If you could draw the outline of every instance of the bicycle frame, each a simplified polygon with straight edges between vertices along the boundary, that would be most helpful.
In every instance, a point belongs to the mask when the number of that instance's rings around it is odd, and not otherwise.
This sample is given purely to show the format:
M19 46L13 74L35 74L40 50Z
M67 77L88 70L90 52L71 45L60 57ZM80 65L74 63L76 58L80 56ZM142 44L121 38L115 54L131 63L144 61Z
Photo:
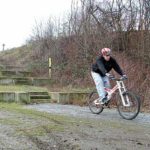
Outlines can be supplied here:
M122 80L116 80L116 85L111 89L105 88L105 90L108 94L108 96L112 97L110 96L118 90L119 90L119 92L122 102L123 105L127 107L130 106L129 98L126 94L125 99L123 95L126 91L127 91L124 84Z
M116 85L111 89L105 87L104 89L106 93L107 101L103 103L100 102L100 100L101 100L97 91L93 90L89 96L89 99L88 104L89 108L93 114L99 114L104 110L105 106L108 107L109 107L109 103L111 100L112 94L116 92L117 91L120 97L117 96L116 98L119 98L119 100L115 99L117 100L117 108L119 113L121 117L127 120L131 120L133 119L139 114L140 110L140 104L141 106L140 100L141 99L137 98L136 94L132 93L132 92L127 90L123 81L127 79L128 78L120 78L120 79L113 77L109 78L116 81Z

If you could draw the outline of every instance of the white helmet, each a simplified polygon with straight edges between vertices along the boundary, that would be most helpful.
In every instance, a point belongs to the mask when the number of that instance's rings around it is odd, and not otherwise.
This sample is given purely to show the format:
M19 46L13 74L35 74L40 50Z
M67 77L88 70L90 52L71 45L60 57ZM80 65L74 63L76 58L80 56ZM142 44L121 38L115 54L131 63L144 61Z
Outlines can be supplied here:
M112 50L108 48L105 48L101 49L101 54L104 55L110 55L111 51Z

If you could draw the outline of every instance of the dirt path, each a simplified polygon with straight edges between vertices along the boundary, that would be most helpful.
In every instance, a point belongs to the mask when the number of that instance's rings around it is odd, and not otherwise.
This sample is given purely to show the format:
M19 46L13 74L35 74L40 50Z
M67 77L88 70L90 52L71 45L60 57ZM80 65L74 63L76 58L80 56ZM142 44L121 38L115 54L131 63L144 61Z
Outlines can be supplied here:
M119 115L116 110L106 110L100 115L95 115L91 114L87 107L71 106L67 105L45 104L22 106L14 104L10 105L2 104L0 106L0 150L25 150L29 149L36 150L104 150L139 150L150 150L150 129L149 125L150 121L150 114L140 114L136 119L131 121L123 120Z
M88 107L82 107L73 105L69 105L53 104L38 104L34 105L27 105L26 109L27 108L31 108L43 112L41 111L45 112L59 114L64 115L77 117L84 118L92 118L97 120L101 120L101 119L105 120L109 120L110 119L115 121L124 123L127 122L131 122L137 124L150 124L150 114L148 113L140 113L137 117L137 118L131 121L129 121L122 119L117 111L117 109L111 109L113 108L107 109L109 108L104 109L104 110L101 114L97 115L92 114L90 111Z

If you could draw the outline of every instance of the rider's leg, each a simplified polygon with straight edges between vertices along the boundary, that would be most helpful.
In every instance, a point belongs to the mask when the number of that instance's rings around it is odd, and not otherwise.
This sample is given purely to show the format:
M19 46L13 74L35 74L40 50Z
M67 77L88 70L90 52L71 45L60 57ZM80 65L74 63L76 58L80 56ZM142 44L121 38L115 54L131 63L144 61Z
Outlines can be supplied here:
M110 81L108 77L106 75L104 78L103 76L104 87L111 89L109 88L111 88L110 83ZM103 103L105 103L109 101L111 97L111 95L105 95L105 98L103 99L102 100Z
M104 83L103 79L98 73L92 72L91 73L91 74L95 83L98 94L100 98L100 100L104 98L105 98L106 93L104 89Z
M104 83L104 87L109 88L111 88L110 83L110 81L108 77L106 76L104 77L102 77L102 79Z

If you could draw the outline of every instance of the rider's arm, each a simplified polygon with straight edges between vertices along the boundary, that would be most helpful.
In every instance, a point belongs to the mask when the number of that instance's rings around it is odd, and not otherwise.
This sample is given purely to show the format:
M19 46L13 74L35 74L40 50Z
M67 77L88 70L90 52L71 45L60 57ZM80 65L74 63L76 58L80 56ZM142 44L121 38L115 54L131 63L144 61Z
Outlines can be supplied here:
M98 68L100 71L102 75L102 76L106 76L105 75L107 72L101 59L97 59L96 61Z
M113 64L113 68L119 75L123 76L124 74L122 70L119 65L115 59L112 60Z

